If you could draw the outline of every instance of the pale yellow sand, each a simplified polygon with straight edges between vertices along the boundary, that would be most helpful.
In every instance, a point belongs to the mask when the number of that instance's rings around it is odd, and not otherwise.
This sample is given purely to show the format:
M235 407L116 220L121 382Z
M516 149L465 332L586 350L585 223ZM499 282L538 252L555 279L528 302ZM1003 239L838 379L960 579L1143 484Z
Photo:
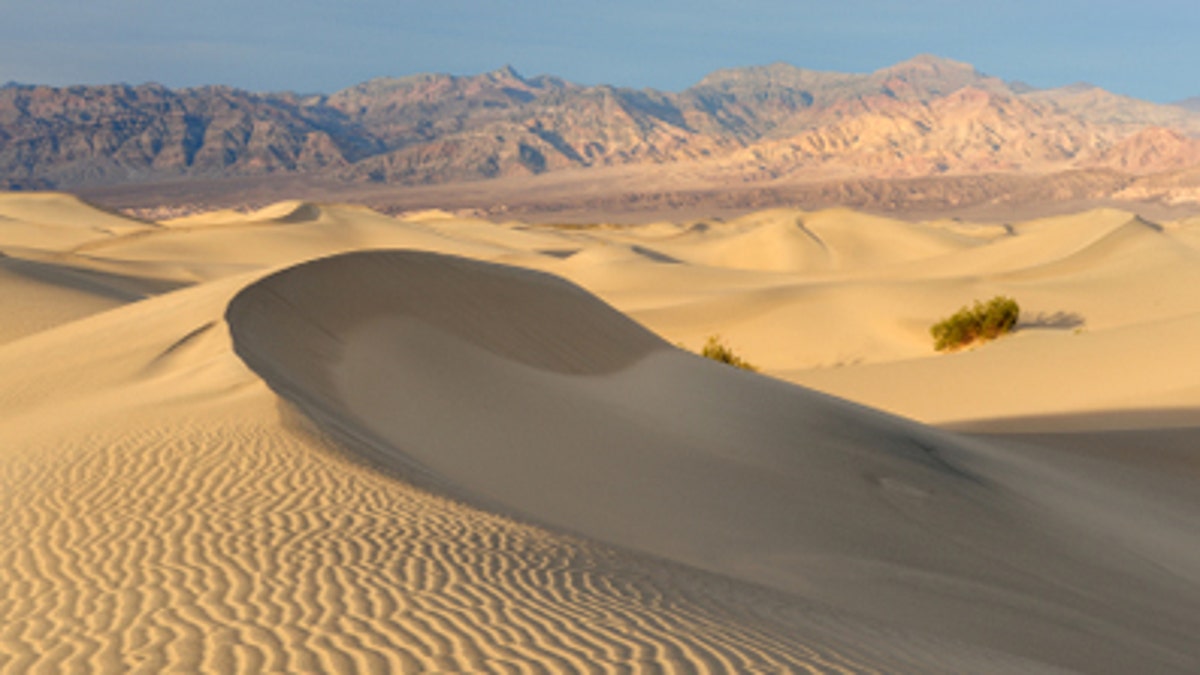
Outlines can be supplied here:
M357 208L288 203L255 213L200 216L156 226L95 212L67 196L0 195L0 308L19 316L0 337L0 577L0 670L10 672L115 671L826 672L1194 672L1200 665L1200 504L1186 476L1148 464L1131 474L991 441L961 437L680 352L719 331L748 359L779 375L919 418L940 421L1107 409L1200 408L1200 379L1192 349L1200 321L1196 247L1187 223L1160 229L1121 213L1103 212L999 228L958 223L909 224L839 212L778 211L724 223L667 223L635 228L528 228L427 213L395 220ZM1010 293L1043 324L965 354L934 355L927 326L969 300ZM659 333L658 337L592 296L590 291Z

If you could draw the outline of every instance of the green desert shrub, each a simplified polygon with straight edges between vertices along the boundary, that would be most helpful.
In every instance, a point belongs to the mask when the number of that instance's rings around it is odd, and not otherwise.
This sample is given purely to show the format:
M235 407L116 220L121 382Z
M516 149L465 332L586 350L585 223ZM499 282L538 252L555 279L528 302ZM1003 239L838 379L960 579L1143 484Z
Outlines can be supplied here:
M1019 318L1019 307L1016 301L1005 296L996 296L986 303L975 301L973 307L964 307L951 316L935 324L930 331L935 343L935 349L939 351L956 350L977 341L991 340L1010 332L1015 328Z
M756 373L758 369L733 352L733 350L717 335L711 335L707 340L700 353L704 357Z

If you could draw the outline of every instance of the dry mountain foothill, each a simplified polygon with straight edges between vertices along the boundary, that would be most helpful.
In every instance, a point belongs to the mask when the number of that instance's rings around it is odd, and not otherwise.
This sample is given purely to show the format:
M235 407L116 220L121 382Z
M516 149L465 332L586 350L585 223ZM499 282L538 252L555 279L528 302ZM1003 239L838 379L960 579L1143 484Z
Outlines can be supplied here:
M333 199L350 198L393 211L412 206L446 206L414 195L413 187L488 182L497 188L461 205L491 209L530 200L529 210L563 207L550 175L576 176L575 183L587 182L595 206L638 208L695 204L719 207L721 198L742 209L788 204L850 204L868 209L948 208L1025 200L1042 203L1118 199L1195 205L1200 114L1186 105L1160 105L1121 96L1085 84L1039 91L980 73L970 65L928 55L865 74L817 72L783 64L716 71L681 93L579 85L549 76L525 78L510 67L472 77L430 74L372 80L329 95L262 94L221 87L172 90L158 85L51 87L11 84L0 89L0 178L11 188L79 189L109 206L161 207L166 199L221 205L221 179L238 175L241 203L266 204L275 186L306 186Z

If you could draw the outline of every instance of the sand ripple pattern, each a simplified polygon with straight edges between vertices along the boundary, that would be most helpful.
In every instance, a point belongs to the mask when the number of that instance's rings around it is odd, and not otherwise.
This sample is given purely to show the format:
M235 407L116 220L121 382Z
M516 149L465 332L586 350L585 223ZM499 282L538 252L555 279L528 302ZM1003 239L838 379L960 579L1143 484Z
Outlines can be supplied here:
M861 672L868 664L800 642L787 601L718 579L558 536L435 497L343 458L311 438L257 422L231 423L228 414L163 423L158 414L135 434L91 433L0 458L0 673L115 672L739 672Z

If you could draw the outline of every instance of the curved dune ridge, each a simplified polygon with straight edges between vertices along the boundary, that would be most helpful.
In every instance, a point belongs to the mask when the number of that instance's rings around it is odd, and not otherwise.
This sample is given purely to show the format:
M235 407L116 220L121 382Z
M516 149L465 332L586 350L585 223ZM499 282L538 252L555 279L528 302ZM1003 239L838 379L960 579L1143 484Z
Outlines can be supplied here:
M936 637L976 652L979 667L994 653L1048 666L1088 670L1144 667L1150 657L1163 669L1184 671L1197 665L1189 631L1197 627L1200 606L1194 593L1179 593L1193 580L1155 575L1160 565L1183 569L1192 563L1193 549L1130 554L1137 544L1079 520L1079 500L1050 498L1060 478L966 441L819 394L738 371L669 348L632 322L565 281L527 271L429 253L371 251L318 260L271 275L238 293L226 314L237 353L276 390L377 465L426 476L451 495L544 525L804 598L824 610L869 625L878 621L921 642ZM923 653L925 665L937 664L937 654Z
M331 338L379 318L400 317L417 321L509 360L553 372L597 374L622 369L654 350L670 348L664 341L580 289L540 272L427 253L404 251L372 251L308 262L256 285L271 291L245 291L232 301L228 314L243 354L258 354L246 341L265 340L271 344L284 332L298 336L309 333L315 320ZM272 310L281 302L294 307L320 307L320 316L302 311L279 316ZM271 333L256 325L267 318L304 322L308 325L276 325ZM343 286L362 289L362 293L346 293ZM331 346L308 346L326 353ZM403 276L397 279L396 267L404 269ZM281 276L291 281L285 284L276 280Z

